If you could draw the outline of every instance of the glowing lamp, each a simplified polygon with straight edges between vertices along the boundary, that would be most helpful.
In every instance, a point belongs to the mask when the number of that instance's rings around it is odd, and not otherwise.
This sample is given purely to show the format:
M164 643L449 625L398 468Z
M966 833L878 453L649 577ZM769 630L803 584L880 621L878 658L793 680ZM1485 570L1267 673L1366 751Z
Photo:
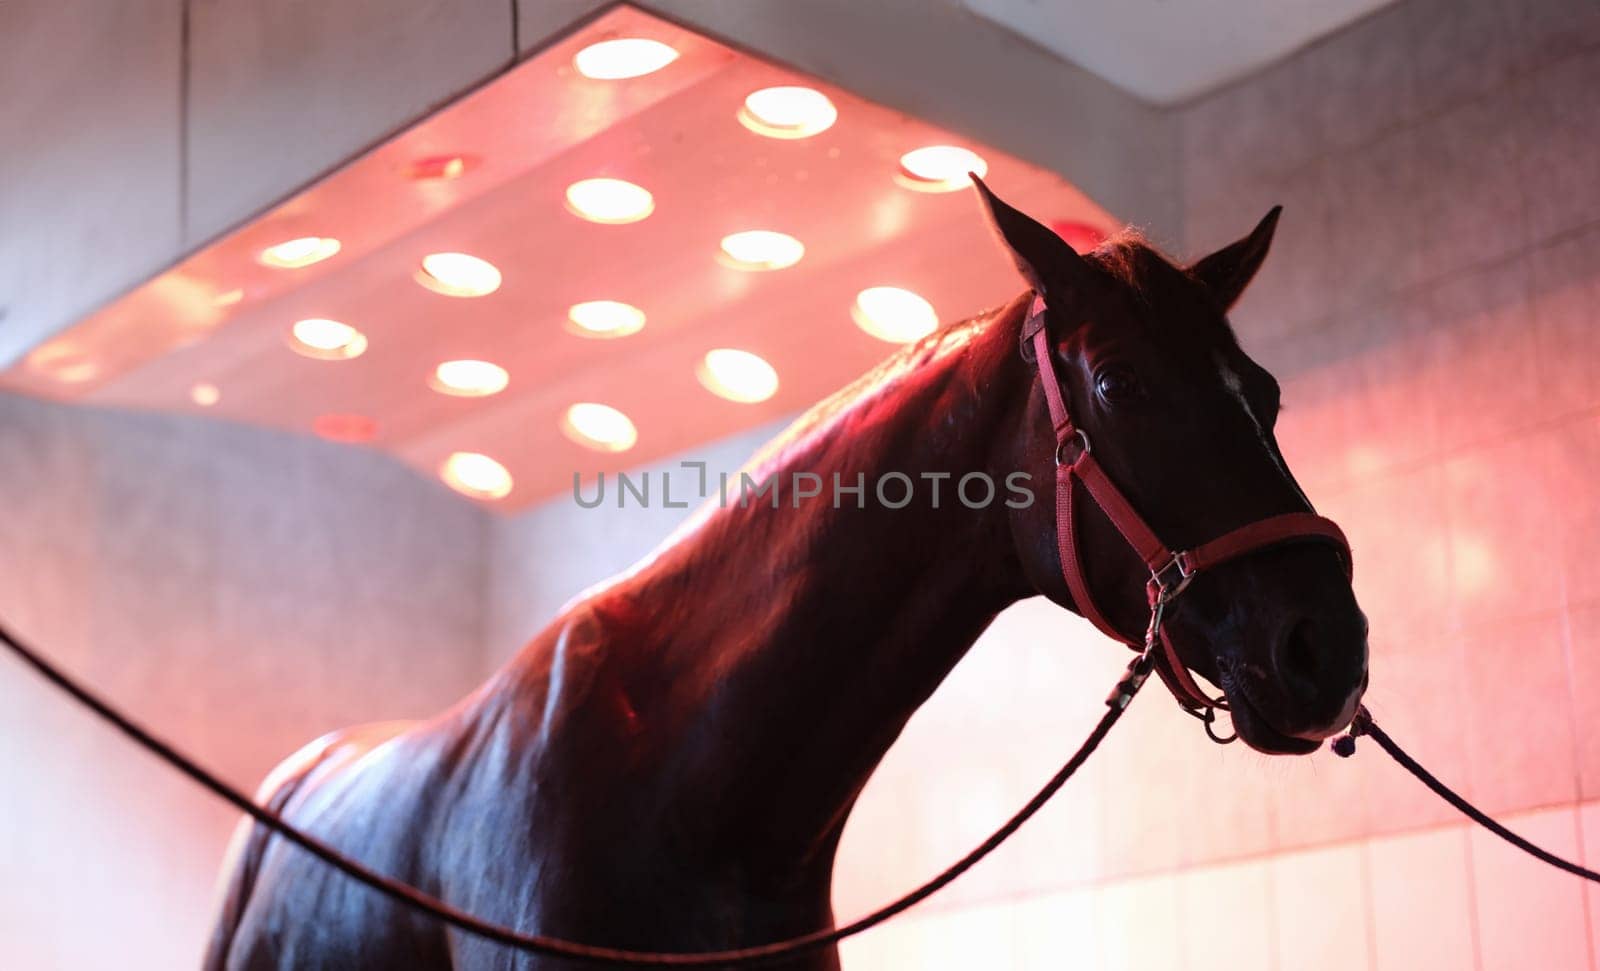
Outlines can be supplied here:
M509 374L505 368L487 361L467 359L445 361L438 365L428 381L432 389L441 393L458 397L488 397L503 391L509 385Z
M88 352L81 350L71 343L56 342L39 347L27 356L26 363L30 369L62 384L78 384L90 381L99 376L101 371L100 365Z
M783 139L806 138L826 130L834 124L838 116L837 109L828 97L815 89L799 86L777 86L758 90L747 96L738 114L738 119L747 129L768 137Z
M987 165L984 159L968 149L947 145L935 145L916 149L901 156L898 181L906 187L925 192L948 192L966 188L972 184L968 173L974 173L981 177L987 174Z
M734 402L753 403L767 400L776 393L779 383L777 372L766 360L751 352L728 348L718 348L707 352L697 369L697 376L703 386L718 396Z
M638 437L635 425L624 413L607 405L589 402L580 402L568 407L561 424L563 432L574 442L592 450L613 453L626 451L635 445Z
M425 255L414 278L424 287L442 295L467 298L484 296L498 290L502 281L502 274L494 265L483 259L463 253L445 252Z
M311 318L298 321L291 328L289 345L295 352L307 357L320 360L346 360L358 357L367 349L368 341L365 335L350 325L338 321L322 318Z
M667 44L647 38L618 38L592 44L580 50L574 58L574 67L585 77L597 80L623 80L647 75L663 69L678 58L678 52Z
M919 339L933 332L938 326L937 314L929 302L914 292L897 287L880 286L866 289L859 293L852 308L852 316L858 326L869 335L891 343L904 343Z
M568 330L583 337L608 339L624 337L636 333L642 329L646 321L645 314L637 308L626 303L608 300L600 300L574 304L568 311Z
M506 467L494 459L484 454L472 452L453 452L440 467L440 478L454 490L473 499L497 500L509 495L513 487L513 479Z
M303 237L289 240L264 249L258 256L258 262L271 267L287 269L301 268L327 259L340 252L341 244L338 239L326 237Z
M611 178L592 178L573 183L567 188L565 196L568 209L585 220L605 224L624 224L639 221L649 216L654 210L653 197L649 191L633 183Z
M765 230L751 230L732 234L721 239L719 260L732 268L755 271L782 269L794 265L802 258L805 252L805 246L796 238L780 232Z

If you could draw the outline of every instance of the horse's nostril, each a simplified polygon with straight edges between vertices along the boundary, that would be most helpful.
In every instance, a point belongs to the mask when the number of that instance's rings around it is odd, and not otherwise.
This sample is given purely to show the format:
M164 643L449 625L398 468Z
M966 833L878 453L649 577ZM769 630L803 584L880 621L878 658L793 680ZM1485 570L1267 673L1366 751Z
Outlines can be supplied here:
M1320 679L1322 663L1314 643L1312 620L1302 617L1291 629L1281 645L1277 664L1280 677L1292 691L1308 696L1315 695Z

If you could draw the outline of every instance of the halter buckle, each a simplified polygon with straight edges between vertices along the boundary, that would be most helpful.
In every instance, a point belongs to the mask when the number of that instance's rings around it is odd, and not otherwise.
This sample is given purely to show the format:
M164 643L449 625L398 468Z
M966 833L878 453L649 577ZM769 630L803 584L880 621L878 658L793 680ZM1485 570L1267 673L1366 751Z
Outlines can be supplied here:
M1153 571L1149 582L1153 601L1162 604L1169 603L1184 591L1195 575L1195 571L1185 553L1179 552L1172 555L1170 560L1164 565ZM1166 577L1175 569L1177 573L1177 583L1169 583Z

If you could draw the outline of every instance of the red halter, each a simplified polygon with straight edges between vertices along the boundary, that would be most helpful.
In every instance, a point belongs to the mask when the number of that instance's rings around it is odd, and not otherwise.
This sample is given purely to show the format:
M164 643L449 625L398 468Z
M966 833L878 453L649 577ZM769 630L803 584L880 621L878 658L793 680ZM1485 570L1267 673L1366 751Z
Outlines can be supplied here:
M1035 295L1020 337L1025 346L1031 340L1056 439L1056 518L1058 551L1065 583L1080 613L1108 636L1138 649L1139 644L1115 629L1094 602L1083 567L1077 540L1074 510L1075 481L1079 482L1143 561L1151 575L1147 585L1152 627L1146 639L1159 635L1161 650L1154 658L1155 669L1183 707L1211 722L1210 709L1227 709L1226 698L1212 698L1200 689L1165 633L1160 609L1177 596L1197 573L1257 550L1289 542L1314 541L1330 543L1341 553L1348 577L1353 562L1346 537L1334 522L1310 512L1279 514L1252 522L1190 550L1174 552L1164 545L1094 458L1088 435L1073 424L1054 369L1052 350L1045 322L1046 306L1042 297ZM1077 455L1067 457L1074 446Z

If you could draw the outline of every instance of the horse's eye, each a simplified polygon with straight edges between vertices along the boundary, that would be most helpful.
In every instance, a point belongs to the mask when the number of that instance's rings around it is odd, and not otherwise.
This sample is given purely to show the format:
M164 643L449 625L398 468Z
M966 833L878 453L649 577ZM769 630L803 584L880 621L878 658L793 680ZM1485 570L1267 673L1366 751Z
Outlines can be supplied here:
M1096 377L1096 387L1099 394L1106 402L1115 404L1134 400L1142 396L1142 388L1131 368L1124 366L1110 366L1100 371Z

